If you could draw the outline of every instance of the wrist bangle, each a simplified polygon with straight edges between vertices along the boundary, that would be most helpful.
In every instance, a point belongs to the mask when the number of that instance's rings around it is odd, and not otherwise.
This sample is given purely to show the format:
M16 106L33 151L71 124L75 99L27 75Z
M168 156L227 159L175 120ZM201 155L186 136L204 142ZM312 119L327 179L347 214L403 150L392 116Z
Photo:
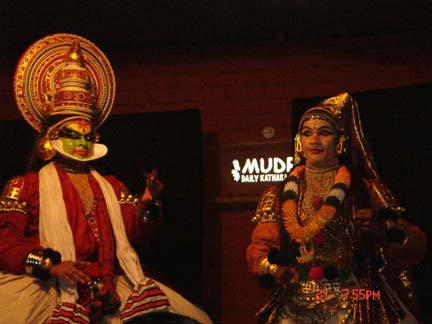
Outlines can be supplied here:
M276 272L277 272L278 266L275 264L270 264L269 268L268 269L268 273L273 276L275 276Z
M25 272L39 278L43 280L49 279L51 277L49 272L53 266L61 262L61 254L58 252L48 248L43 251L39 250L32 251L27 257L25 263Z
M25 272L28 274L32 274L34 269L37 267L40 267L42 262L43 256L43 251L41 250L37 250L30 252L27 257L25 263Z
M277 265L269 262L268 259L269 258L264 258L260 263L258 270L258 274L262 275L267 274L271 274L269 275L273 276L276 274L278 267Z
M270 266L270 264L267 258L267 257L263 259L262 260L259 265L258 270L259 271L257 271L259 275L263 275L268 273L268 270Z

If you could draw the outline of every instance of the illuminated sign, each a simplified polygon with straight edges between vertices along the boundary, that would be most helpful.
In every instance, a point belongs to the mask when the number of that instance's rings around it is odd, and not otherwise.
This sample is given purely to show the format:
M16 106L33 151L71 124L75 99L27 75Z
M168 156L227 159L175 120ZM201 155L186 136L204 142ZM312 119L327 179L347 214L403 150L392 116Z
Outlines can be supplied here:
M277 182L282 181L286 178L288 173L293 167L293 157L287 157L285 160L278 157L271 157L267 158L247 158L242 166L238 159L232 159L232 168L231 172L234 182L243 183L272 182Z

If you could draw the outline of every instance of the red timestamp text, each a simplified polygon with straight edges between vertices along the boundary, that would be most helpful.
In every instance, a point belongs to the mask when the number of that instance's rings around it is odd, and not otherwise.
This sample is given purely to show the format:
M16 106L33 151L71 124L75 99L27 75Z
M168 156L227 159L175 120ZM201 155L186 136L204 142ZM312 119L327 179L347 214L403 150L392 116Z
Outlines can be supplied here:
M381 298L380 294L380 290L375 291L375 290L366 289L358 288L354 288L352 289L343 289L343 292L346 300L367 300L371 299L376 300L380 300Z
M341 295L345 297L346 300L370 300L368 299L376 300L380 300L381 298L380 294L380 290L375 290L356 288L349 289L345 288L346 289L342 289L342 293ZM329 297L329 290L327 289L322 289L324 290L320 290L315 294L315 298L318 302L318 300L327 300Z

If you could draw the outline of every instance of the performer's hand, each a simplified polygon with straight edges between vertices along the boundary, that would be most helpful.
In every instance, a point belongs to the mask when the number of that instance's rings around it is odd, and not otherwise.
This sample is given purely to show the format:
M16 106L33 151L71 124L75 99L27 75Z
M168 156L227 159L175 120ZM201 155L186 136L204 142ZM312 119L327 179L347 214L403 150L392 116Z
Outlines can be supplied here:
M377 237L383 232L382 229L382 225L384 225L380 223L380 219L377 218L379 217L374 217L373 211L370 209L360 209L356 211L355 220L357 228L361 231L361 232L370 234Z
M147 202L152 200L156 200L159 196L164 187L163 183L158 179L158 173L156 169L153 169L150 173L146 173L144 174L146 179L147 185L144 193L142 197L142 202Z
M83 270L86 266L90 265L90 262L82 261L64 261L52 267L49 272L52 277L59 279L63 279L69 283L74 284L75 282L79 282L85 285L90 279L90 277L86 275Z
M355 221L358 229L365 231L369 230L369 229L371 225L371 221L373 214L372 210L370 209L358 209L355 215Z
M291 283L297 283L299 280L299 274L295 269L294 267L290 266L278 266L278 267L274 276L276 284L285 288Z

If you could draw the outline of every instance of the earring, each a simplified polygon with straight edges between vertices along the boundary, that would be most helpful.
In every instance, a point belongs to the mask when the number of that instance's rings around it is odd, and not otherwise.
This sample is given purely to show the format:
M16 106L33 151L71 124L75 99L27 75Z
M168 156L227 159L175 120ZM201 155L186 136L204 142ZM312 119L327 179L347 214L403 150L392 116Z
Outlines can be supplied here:
M46 136L42 138L38 141L37 148L37 153L40 158L45 161L52 159L56 153L56 152L52 146L51 143L50 139Z
M339 138L338 145L337 143L336 149L336 153L339 157L340 156L346 152L346 148L345 143L348 138L347 136L343 135L342 134Z
M294 164L296 165L300 163L303 155L302 147L300 138L300 134L296 134L294 141Z
M296 134L295 139L295 152L299 154L303 153L302 152L302 147L300 138L300 134Z

